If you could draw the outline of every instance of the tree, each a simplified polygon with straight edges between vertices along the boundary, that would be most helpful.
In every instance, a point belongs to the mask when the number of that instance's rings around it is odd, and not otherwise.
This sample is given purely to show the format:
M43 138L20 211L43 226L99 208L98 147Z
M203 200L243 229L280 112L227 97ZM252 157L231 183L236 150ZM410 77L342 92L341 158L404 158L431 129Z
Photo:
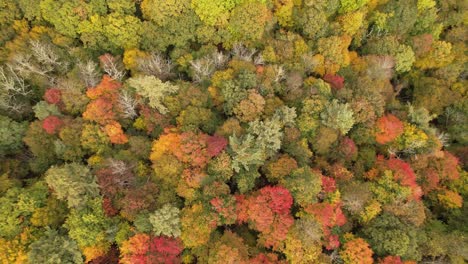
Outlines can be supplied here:
M153 232L158 236L164 235L170 237L179 237L181 233L180 226L180 210L176 207L166 204L162 208L157 210L149 216L149 220L153 227Z
M102 199L98 198L90 199L80 208L72 208L63 226L69 230L69 235L78 245L81 250L85 248L95 246L108 248L113 240L113 236L115 231L116 219L107 218L104 213L102 206ZM89 256L85 255L88 260Z
M6 116L0 115L0 156L3 156L9 154L17 153L23 146L22 139L25 135L28 126L26 122L17 122Z
M123 242L120 248L121 256L120 262L124 264L143 263L156 263L173 264L180 263L180 255L182 251L182 245L179 239L160 237L152 237L141 233L133 236L126 241Z
M177 86L173 85L168 82L165 83L153 76L140 76L138 77L133 77L127 80L127 82L130 86L135 88L137 93L143 97L149 100L149 106L155 108L162 114L167 114L168 110L163 103L164 98L169 95L173 94L177 92L179 88Z
M374 263L372 256L373 253L372 250L367 242L361 238L354 238L344 244L343 248L344 249L340 251L340 255L343 260L345 264L353 264L355 263L370 264Z
M76 264L83 263L82 255L75 241L72 240L66 236L59 234L56 230L48 229L43 237L38 240L34 242L30 245L30 250L28 254L28 261L31 263L45 263L49 264L56 263L74 263Z
M385 144L390 142L394 140L400 135L403 133L403 123L395 116L391 114L386 114L388 115L383 116L377 120L377 131L375 137L376 137L376 141L380 144Z
M237 208L238 215L236 220L240 223L248 223L249 227L260 232L259 243L268 248L272 247L275 249L279 248L281 242L285 239L289 229L292 225L295 222L289 212L293 202L293 198L286 188L279 186L266 186L247 198L241 195L236 198L238 203Z
M323 124L331 128L335 129L339 131L344 135L348 133L348 132L353 126L355 122L352 110L350 109L348 104L341 104L335 99L326 106L324 111L320 115Z
M48 169L45 175L45 179L50 188L52 188L57 197L62 200L66 200L69 208L78 207L85 205L87 201L96 197L99 195L99 191L95 176L91 174L90 170L86 166L76 163L71 163L60 166L53 166Z
M45 118L42 123L42 128L49 134L54 134L58 133L62 126L63 126L63 122L59 117L51 115Z
M284 178L280 180L280 183L289 190L294 198L295 203L299 204L300 206L304 207L308 205L317 201L317 196L321 190L322 180L321 175L317 173L312 171L309 167L302 167L292 171L290 176Z
M383 256L392 255L400 256L406 259L412 259L419 260L421 256L418 248L420 244L424 243L421 236L418 234L418 230L412 226L405 224L395 216L385 213L372 220L367 226L362 229L362 233L373 249L377 256Z

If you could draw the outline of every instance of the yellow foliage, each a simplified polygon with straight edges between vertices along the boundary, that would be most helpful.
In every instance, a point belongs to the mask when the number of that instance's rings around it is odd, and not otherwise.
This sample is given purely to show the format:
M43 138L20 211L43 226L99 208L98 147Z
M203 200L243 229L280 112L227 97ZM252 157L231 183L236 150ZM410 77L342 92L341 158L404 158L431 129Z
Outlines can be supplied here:
M132 71L132 72L136 72L138 67L138 59L144 58L144 57L148 55L145 52L141 51L138 49L128 49L124 51L123 62L125 66L125 68Z
M181 217L181 225L182 229L181 238L186 248L192 248L204 245L209 241L211 233L216 227L216 223L211 215L208 214L201 203L197 203L190 207L186 207L182 210Z
M294 264L308 263L312 264L316 263L320 263L318 259L322 251L322 247L319 242L307 244L302 243L300 239L296 237L295 232L290 232L287 236L284 242L284 247L282 251L286 256L289 263Z
M216 87L220 87L222 83L226 81L226 80L230 80L233 79L233 70L231 69L227 69L223 71L216 71L213 75L211 79L211 82L212 86Z
M87 160L88 165L93 166L98 165L103 163L104 159L102 156L98 155L94 155L90 156Z
M363 223L367 223L377 216L382 211L381 206L381 205L378 201L374 200L373 199L364 209L364 210L360 215L360 219Z
M440 41L435 41L432 46L431 50L425 54L420 58L418 58L414 64L417 67L421 69L426 69L439 68L445 66L449 64L454 60L454 56L452 53L452 45L450 42Z
M344 33L349 35L352 36L356 34L361 26L365 15L363 11L356 11L358 12L348 13L340 17L338 20Z
M109 246L110 245L102 244L101 245L97 245L83 248L82 250L83 254L86 258L86 262L90 262L90 261L106 254L108 250Z
M463 198L457 193L449 190L445 190L437 195L438 200L445 206L449 208L461 208L463 203Z
M278 22L282 27L287 28L291 28L294 24L292 17L294 4L293 0L283 0L281 1L275 1L275 10L274 14L278 20Z

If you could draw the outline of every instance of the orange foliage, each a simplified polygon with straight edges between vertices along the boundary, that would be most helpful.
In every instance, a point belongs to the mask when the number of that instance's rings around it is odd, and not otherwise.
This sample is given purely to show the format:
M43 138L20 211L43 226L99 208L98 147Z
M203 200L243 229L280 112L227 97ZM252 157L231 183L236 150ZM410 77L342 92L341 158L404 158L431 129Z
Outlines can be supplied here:
M340 255L344 261L345 264L352 264L356 263L363 264L372 264L373 260L372 256L373 252L368 243L364 239L360 238L356 238L349 241L344 245L344 249L340 253Z
M377 131L375 137L376 137L376 141L380 144L385 144L390 142L397 138L399 135L403 133L404 127L403 123L395 116L391 114L386 114L388 115L383 116L377 120L376 127L377 125Z
M252 228L260 232L259 241L262 244L266 247L278 248L283 240L285 239L290 227L294 224L294 220L290 213L290 209L294 200L288 190L280 186L266 186L247 198L241 195L237 196L237 205L238 223L248 222L250 228Z
M111 143L118 144L124 144L128 142L128 138L127 137L124 133L121 126L118 122L112 120L109 124L105 125L104 130L107 134L108 135L111 142Z

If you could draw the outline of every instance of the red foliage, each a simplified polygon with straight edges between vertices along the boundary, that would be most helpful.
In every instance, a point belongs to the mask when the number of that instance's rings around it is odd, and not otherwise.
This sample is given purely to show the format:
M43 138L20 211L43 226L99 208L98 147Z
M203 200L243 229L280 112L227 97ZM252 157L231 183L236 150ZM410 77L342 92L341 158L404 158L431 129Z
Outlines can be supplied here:
M419 201L422 195L422 191L421 187L417 184L416 179L416 175L409 164L402 160L395 158L391 158L385 161L382 156L378 156L378 162L383 170L387 169L393 172L394 179L404 186L410 187L412 191L412 198Z
M60 102L61 100L61 92L59 89L53 88L49 88L51 89L47 89L43 97L46 102L50 104L56 104Z
M339 150L338 150L342 157L343 156L345 159L346 160L350 160L354 159L357 155L357 148L353 140L348 137L344 137L341 141L340 143Z
M329 193L336 191L336 182L333 178L324 176L322 176L322 188L324 192Z
M183 249L183 246L180 240L172 238L160 237L154 237L150 242L149 248L149 252L147 254L147 259L148 263L166 263L164 264L180 263L180 255Z
M377 120L376 127L377 125L376 141L380 144L385 144L392 141L396 138L401 134L403 133L404 127L403 123L395 116L391 114L386 114L388 115L383 116Z
M323 80L331 85L331 87L337 90L339 90L343 88L344 86L344 79L342 76L329 74L325 74L323 78Z
M114 246L112 246L108 252L107 251L106 255L98 257L89 262L89 264L118 264L119 262L119 253L118 249Z
M125 191L125 196L118 201L121 209L121 215L127 219L131 220L142 210L154 210L155 202L159 189L157 187L155 183L148 182L142 187L135 188L129 189Z
M113 206L111 198L105 197L103 199L103 204L102 204L104 212L107 215L105 216L111 217L117 215L119 211L115 208Z
M279 260L278 261L278 257L276 254L270 253L265 254L261 253L254 257L255 258L250 259L248 263L253 264L282 264L287 262Z
M264 198L269 204L269 206L274 213L281 214L288 214L293 202L293 198L287 189L283 187L279 186L267 186L259 190L261 199Z
M316 203L308 206L305 211L314 215L321 224L323 229L326 249L333 249L339 247L340 244L337 236L332 233L332 228L336 226L343 226L346 222L346 218L341 208L341 204L339 203L329 204L331 203Z
M403 264L403 262L399 256L388 256L383 259L379 260L378 264Z
M142 263L143 264L159 263L163 264L172 264L181 263L180 256L183 249L182 242L178 239L163 237L151 237L146 234L137 234L126 241L122 243L121 250L122 257L121 259L121 263L128 264Z
M207 153L212 157L216 156L217 155L227 146L228 142L224 137L216 135L208 137L207 142Z
M52 115L45 118L42 123L42 128L49 134L54 134L58 132L63 125L63 122L59 117Z
M229 196L227 197L222 197L224 198L217 197L213 198L210 202L210 203L219 216L219 218L217 222L223 224L232 224L236 221L237 217L236 212L236 200L233 196Z
M280 186L266 186L247 198L241 195L236 197L237 203L237 220L239 223L248 222L250 227L260 232L260 242L266 247L271 247L276 248L280 246L281 242L285 239L288 232L294 221L293 217L290 214L290 209L294 200L288 190Z
M458 170L459 160L458 158L449 152L448 151L444 151L444 157L438 162L434 163L440 175L441 179L454 180L459 179L460 175Z

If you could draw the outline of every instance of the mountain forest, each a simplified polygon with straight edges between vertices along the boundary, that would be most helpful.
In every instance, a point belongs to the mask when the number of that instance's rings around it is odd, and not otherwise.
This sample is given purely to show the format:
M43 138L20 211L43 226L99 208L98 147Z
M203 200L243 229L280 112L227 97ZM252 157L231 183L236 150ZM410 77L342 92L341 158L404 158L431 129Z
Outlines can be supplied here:
M340 264L463 264L468 262L468 172L468 50L468 1L462 0L0 0L0 264Z

